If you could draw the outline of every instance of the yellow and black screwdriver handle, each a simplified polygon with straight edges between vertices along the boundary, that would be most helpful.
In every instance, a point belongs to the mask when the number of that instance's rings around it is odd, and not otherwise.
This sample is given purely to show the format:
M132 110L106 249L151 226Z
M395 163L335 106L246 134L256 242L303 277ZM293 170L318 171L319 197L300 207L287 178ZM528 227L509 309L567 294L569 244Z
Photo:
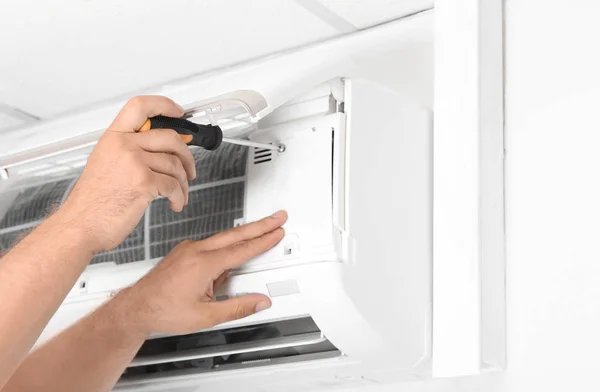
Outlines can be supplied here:
M207 150L215 150L220 146L223 138L223 132L219 126L197 124L182 118L174 118L160 115L148 119L137 132L144 132L153 129L171 129L175 130L186 144L202 147Z

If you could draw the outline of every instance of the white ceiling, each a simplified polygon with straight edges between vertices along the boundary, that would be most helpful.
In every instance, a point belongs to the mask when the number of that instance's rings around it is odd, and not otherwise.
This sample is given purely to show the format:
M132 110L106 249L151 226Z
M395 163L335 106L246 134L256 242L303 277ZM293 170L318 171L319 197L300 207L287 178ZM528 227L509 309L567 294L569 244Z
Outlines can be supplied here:
M310 43L319 41L391 20L431 7L432 0L182 0L57 0L45 2L34 0L0 1L0 13L3 17L0 30L0 130L21 125L29 119L25 114L44 119L117 97L134 94L152 86ZM12 113L6 108L16 108L19 112Z
M409 15L432 6L433 0L428 1L420 0L320 0L320 2L332 11L358 28L363 29L378 24L396 19L401 16Z

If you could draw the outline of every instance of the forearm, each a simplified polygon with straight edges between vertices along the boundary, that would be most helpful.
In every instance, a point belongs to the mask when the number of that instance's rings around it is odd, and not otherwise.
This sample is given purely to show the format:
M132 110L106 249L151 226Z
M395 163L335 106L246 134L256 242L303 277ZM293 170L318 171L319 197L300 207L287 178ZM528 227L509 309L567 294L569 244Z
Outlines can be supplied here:
M52 316L72 287L92 256L85 234L77 230L69 219L59 212L49 218L0 260L0 298L5 298L0 303L0 389L29 351Z
M130 309L132 305L120 294L96 311L63 332L27 357L5 387L1 392L28 392L38 391L85 392L107 391L111 389L143 343L145 336L137 331L134 317L135 309Z

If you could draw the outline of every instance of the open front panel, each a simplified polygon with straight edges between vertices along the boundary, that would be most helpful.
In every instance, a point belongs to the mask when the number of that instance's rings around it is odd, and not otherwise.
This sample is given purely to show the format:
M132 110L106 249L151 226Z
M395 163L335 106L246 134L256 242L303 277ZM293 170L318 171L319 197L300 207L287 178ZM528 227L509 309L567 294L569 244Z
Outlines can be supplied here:
M201 124L208 124L220 126L224 133L229 136L234 132L238 134L246 130L255 129L254 125L257 122L260 112L266 109L268 105L264 97L258 92L251 90L239 90L233 92L214 97L208 100L197 102L190 105L186 112L185 117L194 122Z
M318 115L272 125L251 135L252 140L267 143L279 142L286 145L285 153L224 143L217 151L193 150L198 176L190 184L189 203L180 214L170 210L166 199L160 198L152 202L144 216L125 240L114 249L95 256L91 262L94 268L88 268L69 297L98 293L107 293L133 283L147 272L150 267L184 239L199 240L241 224L260 219L284 208L289 214L285 239L272 250L245 265L234 273L242 273L304 263L337 259L332 239L332 218L335 205L333 192L339 187L333 172L334 148L334 135L344 134L343 113L325 114L331 109L330 100L326 99L318 107L311 101L311 110L317 110ZM8 180L13 185L0 194L0 250L6 250L43 220L51 209L58 207L67 197L78 177L79 170L73 169L58 178L34 177L18 180Z
M337 178L334 174L334 134L344 133L343 114L337 113L289 123L262 130L252 135L252 140L265 142L274 140L287 146L284 153L269 152L259 149L251 150L248 161L247 221L254 221L283 208L288 212L288 221L284 227L286 232L284 240L273 249L244 265L240 270L247 271L269 268L269 264L274 263L278 266L336 259L332 230L333 212L337 205L337 199L334 203L334 190L338 187Z
M111 123L118 108L112 110L100 110L96 113L90 113L90 121L85 117L78 118L81 121L69 121L70 119L51 121L29 130L27 137L23 137L23 133L16 133L4 137L4 143L0 148L0 189L4 188L2 183L10 179L13 187L15 180L26 178L45 178L62 176L75 169L84 167L88 156L107 126ZM260 115L268 106L264 97L255 90L237 90L204 100L192 102L186 105L184 117L193 122L220 126L226 136L238 136L245 135L256 128L256 123Z

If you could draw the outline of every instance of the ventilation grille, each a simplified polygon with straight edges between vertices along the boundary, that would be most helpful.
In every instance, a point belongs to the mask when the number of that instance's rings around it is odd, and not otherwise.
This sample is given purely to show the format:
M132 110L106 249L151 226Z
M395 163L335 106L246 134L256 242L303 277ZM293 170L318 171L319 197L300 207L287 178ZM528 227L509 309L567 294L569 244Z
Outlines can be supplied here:
M143 260L145 259L145 240L144 219L142 219L135 228L122 243L112 250L98 254L92 259L91 264L95 264L107 262L114 262L118 264L123 264Z
M255 147L254 149L254 153L253 162L255 165L271 161L272 159L272 150L267 149L263 149Z
M41 223L46 216L59 207L63 200L64 196L68 191L74 182L75 178L71 178L58 181L10 191L0 195L0 203L8 203L9 205L0 204L0 254L5 252L13 246L22 238Z
M168 208L168 201L164 199L158 200L153 203L150 210L150 250L151 258L163 257L177 244L185 239L199 240L233 227L234 221L244 217L244 197L245 185L244 180L228 184L196 190L190 193L188 206L182 213L175 213Z
M13 246L21 239L30 232L31 229L27 228L29 229L24 229L11 231L0 234L0 256L9 249Z
M128 384L178 375L185 375L261 366L287 362L295 362L313 359L339 356L340 352L321 332L311 317L295 319L242 327L148 340L144 344L122 376L119 385Z
M0 229L4 229L39 223L53 209L58 207L61 203L63 197L73 181L73 178L59 181L25 189L19 192L12 204L9 210L5 213L0 222Z
M234 226L234 221L244 218L244 202L246 169L248 148L244 146L225 144L216 151L208 151L200 149L194 151L197 173L197 178L190 183L189 203L181 213L173 213L168 206L168 200L163 198L153 201L145 215L135 228L123 242L113 250L96 255L92 260L92 264L111 262L122 264L151 259L165 256L176 244L187 239L202 239ZM39 224L48 213L65 199L76 178L70 178L16 191L10 191L0 195L0 203L6 203L10 205L0 205L0 252L9 249L19 239Z

